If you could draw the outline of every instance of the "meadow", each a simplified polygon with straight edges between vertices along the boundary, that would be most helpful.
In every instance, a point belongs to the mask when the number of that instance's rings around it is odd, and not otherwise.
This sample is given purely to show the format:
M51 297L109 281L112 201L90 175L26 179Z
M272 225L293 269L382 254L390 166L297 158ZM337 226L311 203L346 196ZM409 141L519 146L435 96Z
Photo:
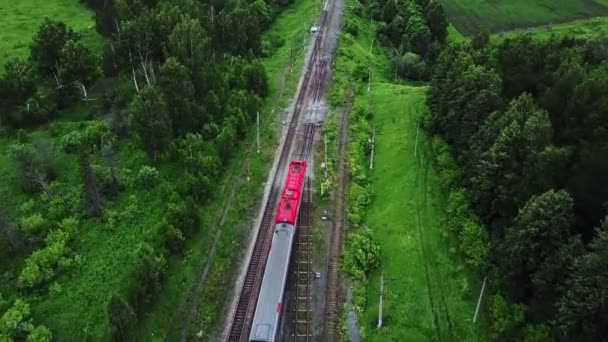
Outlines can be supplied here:
M444 195L440 189L438 176L433 169L430 151L423 130L417 130L419 119L425 110L426 87L416 87L386 83L373 83L371 92L365 96L375 110L373 123L379 131L376 142L376 161L371 177L374 193L374 200L368 211L366 222L382 245L382 270L371 274L368 295L368 305L365 324L370 332L370 341L385 341L389 340L418 341L451 340L470 341L483 340L476 326L472 323L475 295L472 291L477 285L471 284L467 272L458 256L454 254L444 229L445 214L443 205ZM384 327L376 331L381 271L384 271L385 283L383 317Z
M579 19L591 18L608 15L608 1L604 0L513 0L506 1L486 0L441 0L445 8L449 19L460 33L468 36L473 34L485 27L492 32L508 31L517 28L527 28L551 23L555 24L567 22Z
M2 70L7 59L14 57L26 58L29 52L28 47L32 37L45 17L55 20L61 20L82 34L82 39L87 46L96 50L100 50L103 43L102 39L95 30L94 13L76 0L28 0L10 1L0 1L0 70Z

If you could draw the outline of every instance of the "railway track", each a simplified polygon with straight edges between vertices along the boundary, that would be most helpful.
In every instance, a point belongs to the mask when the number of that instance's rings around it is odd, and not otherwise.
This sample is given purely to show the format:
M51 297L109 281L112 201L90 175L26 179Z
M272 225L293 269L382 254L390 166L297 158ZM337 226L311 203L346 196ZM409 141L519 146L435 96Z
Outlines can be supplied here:
M273 180L273 184L264 210L260 227L253 249L247 269L242 289L239 296L234 314L231 321L227 341L234 342L246 341L249 334L265 269L268 254L272 238L275 213L281 189L280 173L278 171ZM316 80L319 76L319 56L324 35L324 30L333 1L330 0L326 5L321 22L320 29L316 36L308 67L305 73L302 85L294 106L294 112L288 130L286 139L281 151L278 164L278 169L283 168L289 161L290 154L300 120L300 116L307 99L307 95L312 94L314 98L318 98L319 89L326 82ZM305 138L300 147L300 154L308 156L312 151L315 128L314 124L307 124ZM310 284L308 284L308 294L310 294ZM310 323L310 314L306 320Z
M324 337L323 341L331 342L339 340L339 318L341 297L340 290L340 257L344 244L344 238L346 234L347 227L346 204L346 189L348 182L348 172L346 169L346 153L348 138L348 115L349 109L346 109L342 115L340 130L340 136L338 150L338 159L337 182L336 190L334 194L334 219L328 261L328 266L326 298L326 305L324 333Z
M293 275L294 283L289 286L295 289L295 295L293 298L293 304L289 305L293 313L293 340L299 342L309 341L312 336L311 321L312 323L312 288L311 284L312 268L312 239L311 239L313 219L313 191L311 178L307 177L303 195L303 199L299 213L298 224L296 230L297 237L296 246L294 253L294 273ZM311 160L313 156L313 150L316 127L314 124L307 124L301 151L301 159Z

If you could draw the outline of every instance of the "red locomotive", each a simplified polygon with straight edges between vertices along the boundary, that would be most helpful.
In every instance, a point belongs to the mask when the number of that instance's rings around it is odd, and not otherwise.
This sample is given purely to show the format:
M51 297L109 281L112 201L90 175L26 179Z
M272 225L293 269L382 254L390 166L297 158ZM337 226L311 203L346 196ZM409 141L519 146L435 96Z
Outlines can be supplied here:
M303 159L290 162L286 183L279 203L275 229L257 304L249 341L254 342L262 342L275 341L282 309L282 305L291 254L295 233L297 216L299 211L306 174L307 163Z

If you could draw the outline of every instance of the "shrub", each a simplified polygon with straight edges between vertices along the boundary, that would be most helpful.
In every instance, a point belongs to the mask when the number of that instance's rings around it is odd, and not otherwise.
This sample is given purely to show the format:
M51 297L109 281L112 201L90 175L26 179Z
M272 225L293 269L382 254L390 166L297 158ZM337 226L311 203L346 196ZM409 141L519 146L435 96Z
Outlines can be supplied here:
M465 256L465 262L470 265L475 269L479 269L485 266L489 251L489 239L487 233L479 220L473 217L470 217L464 221L463 228L460 233L459 237L460 249Z
M185 242L185 238L181 230L163 220L159 229L160 238L164 246L170 253L175 254L180 252L183 250Z
M73 235L77 231L78 221L73 218L68 218L63 220L60 225L60 229L54 230L49 233L46 239L47 246L33 252L26 260L25 266L19 276L17 282L18 287L31 289L53 278L57 270L63 268L67 268L73 265L74 259L68 258L70 251L67 245Z
M525 308L523 305L519 304L510 305L500 294L495 294L490 301L490 334L493 340L516 340L517 335L525 321Z
M380 245L374 240L370 231L364 230L358 230L357 232L349 235L346 250L343 259L343 268L352 278L365 281L367 274L378 267L380 263Z
M359 31L358 23L354 20L348 17L347 16L344 24L343 29L343 30L348 33L355 37L358 35L358 29Z
M139 246L137 254L137 262L135 266L133 280L130 293L130 301L136 312L141 313L152 303L162 284L162 279L166 270L167 265L165 257L162 253L157 254L152 246L144 243Z
M23 339L33 327L31 323L30 312L30 308L29 304L20 299L16 299L12 307L5 312L0 319L0 340L8 340Z
M52 335L49 329L42 325L39 325L33 329L27 339L28 342L48 342L52 341Z
M145 165L140 168L138 175L138 181L140 185L146 188L151 188L155 187L158 183L159 179L159 173L156 168L149 166Z
M47 228L47 222L44 218L40 213L35 213L28 216L21 218L19 222L21 229L29 236L36 236L40 234L45 232Z

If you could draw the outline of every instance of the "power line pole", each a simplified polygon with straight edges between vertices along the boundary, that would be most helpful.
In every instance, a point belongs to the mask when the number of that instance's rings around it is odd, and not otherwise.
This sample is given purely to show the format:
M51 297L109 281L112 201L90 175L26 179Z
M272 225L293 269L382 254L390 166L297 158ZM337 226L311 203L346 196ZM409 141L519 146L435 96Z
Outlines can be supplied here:
M259 112L258 110L256 117L256 121L257 131L256 135L257 149L257 153L260 153L260 121Z
M371 66L373 54L372 55L372 50L374 42L374 38L372 38L372 41L370 45L369 58L368 77L368 87L367 91L369 92L371 89Z
M478 300L476 308L473 319L473 323L476 323L480 307L481 302L485 288L487 277L487 275L484 279L483 283Z
M370 169L373 169L374 160L375 144L375 124L373 127L373 133L371 143L372 145L371 150L370 165Z
M379 309L378 318L378 322L377 327L378 329L382 327L382 318L383 302L384 282L384 272L382 272L381 277L380 292Z

